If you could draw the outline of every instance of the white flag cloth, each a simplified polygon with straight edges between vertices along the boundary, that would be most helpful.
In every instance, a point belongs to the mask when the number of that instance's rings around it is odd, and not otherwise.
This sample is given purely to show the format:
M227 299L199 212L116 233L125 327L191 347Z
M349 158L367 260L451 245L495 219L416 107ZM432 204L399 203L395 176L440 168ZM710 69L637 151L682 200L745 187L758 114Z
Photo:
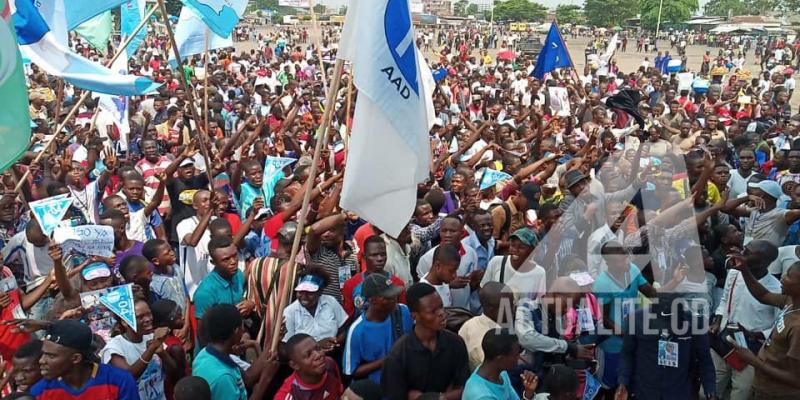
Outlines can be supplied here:
M96 128L101 137L109 137L108 127L112 126L119 132L119 140L115 142L114 150L118 152L127 152L128 146L128 138L130 133L129 112L128 113L129 99L127 96L94 93L93 97L98 99L98 107L100 111L97 120ZM110 67L111 71L124 75L128 75L128 60L127 53L123 53ZM126 52L126 49L121 49L122 52Z
M354 82L360 93L356 102L352 134L340 206L356 213L391 236L397 237L410 220L416 201L417 184L425 181L429 177L430 157L429 133L434 117L432 96L435 85L431 71L417 48L407 0L352 0L349 6L338 57L351 61L356 72Z
M175 32L175 38L181 57L185 59L193 55L204 53L205 49L205 36L209 35L208 45L210 50L228 47L233 47L232 37L223 38L211 31L198 15L189 7L183 7L181 11ZM174 54L172 51L168 62L175 68L178 64L174 58Z

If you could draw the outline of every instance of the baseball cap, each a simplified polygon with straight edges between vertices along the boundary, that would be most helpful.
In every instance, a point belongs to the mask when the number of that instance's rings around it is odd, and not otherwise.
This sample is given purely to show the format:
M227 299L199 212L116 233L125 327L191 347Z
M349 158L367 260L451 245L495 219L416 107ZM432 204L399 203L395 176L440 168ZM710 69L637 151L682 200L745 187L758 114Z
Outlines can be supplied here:
M763 191L772 197L776 199L781 198L781 190L780 186L777 182L770 180L765 180L755 183L752 182L748 184L749 188L759 189Z
M179 167L183 167L191 165L195 165L193 164L195 163L193 158L189 157L181 161L181 162L179 165Z
M539 199L535 196L540 193L541 193L541 189L539 185L531 182L527 182L522 185L520 189L521 194L525 197L528 203L528 209L537 210L539 209Z
M92 354L93 335L89 326L76 319L66 319L52 322L45 335L44 339L65 347L72 349L87 356Z
M321 277L314 275L306 275L301 278L298 284L295 288L295 291L311 292L315 292L319 291L323 284L323 280Z
M289 244L293 243L297 228L297 222L293 221L286 221L278 231L277 236L280 243Z
M362 293L365 298L369 299L375 296L390 298L396 297L404 290L400 287L392 285L389 275L384 272L377 272L369 275L365 278L362 284Z
M528 246L535 246L538 242L538 237L536 233L532 229L525 227L526 228L521 228L515 231L509 238L516 238L524 244Z
M111 276L111 271L107 264L100 262L93 262L86 266L81 272L81 274L84 280L89 281L100 278L105 278Z

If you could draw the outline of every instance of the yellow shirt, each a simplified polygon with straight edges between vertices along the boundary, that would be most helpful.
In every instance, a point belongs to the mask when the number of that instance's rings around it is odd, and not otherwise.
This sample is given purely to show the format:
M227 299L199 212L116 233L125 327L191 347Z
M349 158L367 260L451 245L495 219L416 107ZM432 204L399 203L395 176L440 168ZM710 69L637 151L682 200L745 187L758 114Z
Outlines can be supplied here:
M720 192L714 183L709 181L707 184L707 200L713 204L718 204L721 200ZM688 179L686 178L673 181L672 187L677 190L680 194L682 199L685 199L687 194L687 188L689 188Z

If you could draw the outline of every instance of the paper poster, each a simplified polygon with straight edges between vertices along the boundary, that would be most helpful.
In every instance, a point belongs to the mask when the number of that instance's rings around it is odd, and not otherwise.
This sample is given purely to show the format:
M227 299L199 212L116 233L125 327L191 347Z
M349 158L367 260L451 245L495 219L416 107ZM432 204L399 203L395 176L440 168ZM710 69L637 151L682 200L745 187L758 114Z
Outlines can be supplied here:
M113 250L114 246L114 235L113 228L109 226L97 225L83 225L74 227L60 227L55 229L53 237L55 242L61 245L63 251L66 252L73 250L85 255L95 255L103 257L112 257L114 254Z
M89 292L80 293L81 302L81 306L84 310L84 320L91 329L93 333L97 334L107 341L110 339L110 332L116 322L111 311L99 301L101 297L115 288L112 287Z
M99 302L107 307L112 312L121 318L136 331L137 329L136 317L134 307L134 299L132 289L132 284L125 284L127 285L118 286L99 298Z
M566 88L562 87L549 87L550 101L550 105L553 115L564 116L570 115L570 107L569 96Z
M60 195L30 202L29 204L34 216L41 227L44 234L48 237L59 224L72 203L72 198L69 198L67 194Z
M486 168L481 179L480 184L480 190L483 190L492 187L501 181L512 179L512 176L504 172Z
M678 82L678 92L685 90L692 90L692 83L694 80L694 74L690 72L680 73L676 74Z

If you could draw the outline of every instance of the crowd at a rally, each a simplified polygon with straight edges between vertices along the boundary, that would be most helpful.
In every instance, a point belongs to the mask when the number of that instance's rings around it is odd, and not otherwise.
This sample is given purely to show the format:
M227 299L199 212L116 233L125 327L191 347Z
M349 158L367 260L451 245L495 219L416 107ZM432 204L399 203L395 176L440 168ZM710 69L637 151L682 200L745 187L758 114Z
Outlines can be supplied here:
M396 238L339 205L357 93L347 72L331 105L325 101L340 30L324 27L318 50L308 28L237 29L238 42L253 42L253 50L224 49L189 58L178 70L170 68L167 37L152 32L129 62L129 74L147 76L162 84L155 94L129 98L129 131L123 131L90 99L59 133L54 131L83 92L30 66L28 71L31 129L30 150L3 174L0 204L0 251L2 258L0 348L3 398L187 400L264 399L676 399L798 399L800 392L800 115L791 106L797 57L788 41L757 41L768 60L755 62L742 50L708 50L702 61L685 58L677 70L667 47L646 53L640 68L623 72L613 58L603 59L610 42L623 52L628 40L599 35L586 47L586 69L561 68L540 79L530 77L537 59L517 55L499 58L486 49L514 50L510 34L472 28L419 30L418 41L436 78L429 181L419 185L414 215ZM59 196L72 199L58 227L103 226L114 232L112 256L86 255L48 235L29 203ZM91 299L132 284L131 319ZM91 59L109 60L73 35L73 48ZM289 262L298 228L301 239L295 275ZM312 164L315 143L329 135L316 168ZM331 128L321 133L325 107L333 107ZM699 72L688 81L678 76L688 70ZM311 198L305 214L301 212L307 189ZM641 48L646 36L629 36Z

